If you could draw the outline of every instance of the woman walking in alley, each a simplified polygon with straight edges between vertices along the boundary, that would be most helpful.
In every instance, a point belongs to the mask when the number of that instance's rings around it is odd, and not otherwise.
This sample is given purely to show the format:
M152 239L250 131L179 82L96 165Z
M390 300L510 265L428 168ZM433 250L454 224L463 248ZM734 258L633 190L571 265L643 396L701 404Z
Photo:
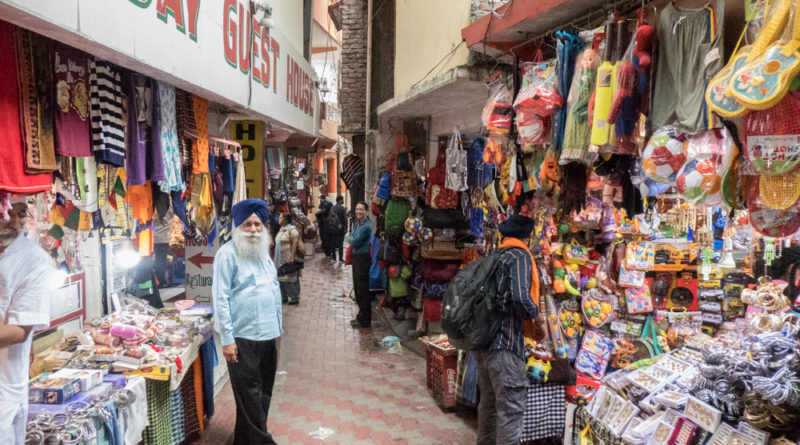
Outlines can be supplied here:
M351 254L353 285L356 300L359 310L357 317L351 321L351 326L355 328L366 328L371 326L371 295L369 291L369 271L371 260L369 251L371 234L372 234L370 221L367 217L367 205L363 202L358 202L355 207L355 220L349 238L349 243L352 247Z
M275 262L278 272L278 280L281 292L282 302L291 305L295 305L299 303L300 293L300 284L299 279L300 271L296 261L296 257L298 250L303 249L299 232L292 224L292 214L284 212L280 214L279 220L280 228L276 237L275 256Z

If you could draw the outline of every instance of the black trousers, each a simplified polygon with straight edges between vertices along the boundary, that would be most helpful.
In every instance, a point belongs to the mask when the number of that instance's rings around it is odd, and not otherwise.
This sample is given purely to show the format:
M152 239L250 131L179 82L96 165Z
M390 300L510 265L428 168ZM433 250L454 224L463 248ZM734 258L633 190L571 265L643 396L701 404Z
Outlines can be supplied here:
M329 234L330 246L330 252L333 259L336 260L336 255L338 250L338 260L344 262L344 253L343 244L345 235L344 231L339 233L335 233Z
M371 323L371 295L369 291L369 271L371 263L371 258L369 254L353 254L351 259L352 263L352 271L354 291L359 310L357 319L362 325L369 326Z
M269 445L276 444L271 435L267 430L267 419L271 400L277 365L277 349L276 340L257 341L235 338L238 349L238 363L227 363L236 405L236 421L234 433L234 445Z

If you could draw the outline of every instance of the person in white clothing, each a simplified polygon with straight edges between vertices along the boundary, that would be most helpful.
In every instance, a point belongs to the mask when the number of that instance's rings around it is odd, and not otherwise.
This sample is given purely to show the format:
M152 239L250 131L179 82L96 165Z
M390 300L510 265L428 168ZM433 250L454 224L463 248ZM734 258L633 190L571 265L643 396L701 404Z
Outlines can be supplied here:
M48 327L50 323L50 304L48 296L48 284L55 270L53 259L39 245L21 235L27 213L27 204L17 201L8 212L8 219L0 217L0 441L4 444L24 445L28 406L29 361L33 331Z

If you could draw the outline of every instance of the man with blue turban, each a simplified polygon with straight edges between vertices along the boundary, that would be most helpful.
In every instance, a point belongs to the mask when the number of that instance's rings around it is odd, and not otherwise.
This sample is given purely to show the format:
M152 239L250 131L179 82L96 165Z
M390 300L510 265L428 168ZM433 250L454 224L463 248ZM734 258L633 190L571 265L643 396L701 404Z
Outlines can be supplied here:
M276 444L267 428L267 419L277 365L277 349L276 340L282 333L281 297L276 268L269 254L271 238L264 225L270 220L267 204L261 199L246 199L234 205L232 211L234 225L232 242L221 246L214 259L212 293L215 318L215 328L221 337L223 354L226 359L237 409L234 436L234 444Z

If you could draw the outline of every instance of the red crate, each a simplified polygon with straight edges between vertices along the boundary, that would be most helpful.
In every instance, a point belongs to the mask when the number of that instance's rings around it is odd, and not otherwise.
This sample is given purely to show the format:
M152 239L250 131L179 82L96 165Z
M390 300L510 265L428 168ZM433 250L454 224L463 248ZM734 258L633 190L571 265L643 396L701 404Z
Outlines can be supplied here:
M444 408L451 408L456 406L457 380L457 367L458 359L457 355L444 356L429 348L426 353L427 381L428 388L436 402Z

